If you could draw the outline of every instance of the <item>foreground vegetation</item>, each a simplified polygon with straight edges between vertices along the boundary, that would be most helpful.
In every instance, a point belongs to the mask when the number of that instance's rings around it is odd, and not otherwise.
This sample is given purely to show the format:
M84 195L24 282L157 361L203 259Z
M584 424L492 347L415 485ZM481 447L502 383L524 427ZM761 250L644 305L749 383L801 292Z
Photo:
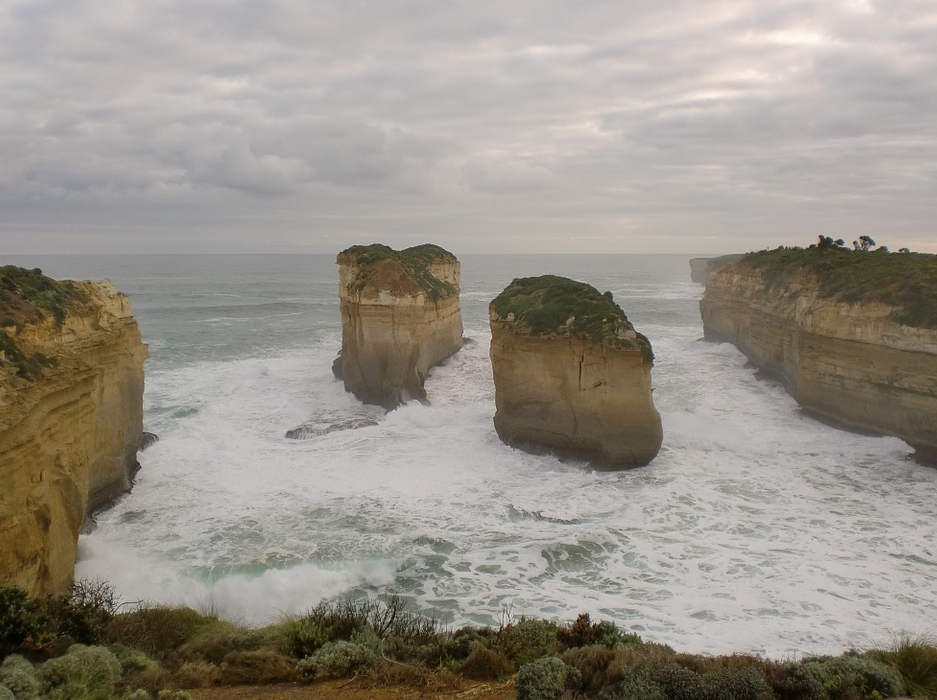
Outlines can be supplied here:
M937 255L907 252L891 253L885 248L864 250L858 243L851 249L836 241L820 236L820 243L806 248L781 248L750 253L743 257L744 263L760 269L770 288L784 283L799 272L809 274L816 279L820 296L849 303L862 302L879 302L895 307L893 320L908 326L924 328L937 328Z
M569 625L503 615L500 627L465 627L452 631L431 618L407 610L401 598L344 600L320 605L305 613L257 630L219 619L214 612L175 607L147 606L121 612L112 588L100 582L80 582L68 599L32 600L16 589L0 587L0 700L186 700L185 688L315 681L351 677L376 686L409 685L433 692L456 688L461 679L488 680L513 678L519 700L594 698L615 700L874 700L905 695L937 699L937 645L926 639L900 639L890 649L778 662L751 655L707 656L678 653L668 646L645 641L606 622L594 622L584 613Z

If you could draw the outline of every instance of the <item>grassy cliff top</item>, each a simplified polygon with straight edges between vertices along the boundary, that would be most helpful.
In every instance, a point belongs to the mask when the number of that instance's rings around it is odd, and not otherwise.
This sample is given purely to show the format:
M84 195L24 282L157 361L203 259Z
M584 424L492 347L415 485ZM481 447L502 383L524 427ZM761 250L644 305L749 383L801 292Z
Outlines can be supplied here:
M376 243L368 245L355 245L339 253L338 259L352 257L357 265L365 269L371 264L385 260L396 260L429 298L433 300L457 294L457 288L452 284L433 275L429 268L433 263L458 263L457 258L450 252L435 244L423 244L397 251L385 245ZM362 287L368 278L365 271L361 279Z
M590 339L623 348L639 347L652 360L650 342L641 334L634 332L634 328L609 292L601 293L591 285L555 275L515 279L489 305L503 321L511 321L533 335L555 335Z
M838 248L791 248L748 253L741 262L759 269L771 288L791 279L796 273L806 272L817 280L819 295L847 303L868 302L883 303L894 307L893 320L904 325L922 328L937 328L937 255L917 253L891 253L883 250L857 251Z
M18 376L33 380L41 373L42 368L56 364L56 360L38 353L28 356L24 354L14 338L3 328L14 328L17 332L29 324L39 322L50 315L60 327L68 310L85 302L85 296L72 281L56 281L46 276L38 269L29 270L12 265L0 266L0 368L4 365L12 366Z

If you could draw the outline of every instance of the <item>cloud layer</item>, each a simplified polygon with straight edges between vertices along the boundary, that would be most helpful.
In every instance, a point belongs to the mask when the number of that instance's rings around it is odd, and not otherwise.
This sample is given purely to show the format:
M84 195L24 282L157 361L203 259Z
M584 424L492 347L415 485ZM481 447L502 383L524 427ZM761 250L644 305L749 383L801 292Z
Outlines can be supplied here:
M432 240L458 251L715 252L808 243L821 233L851 239L866 233L891 246L937 251L937 5L931 0L708 0L605 1L357 0L12 0L0 6L0 252L334 251L352 243L378 240L401 246Z

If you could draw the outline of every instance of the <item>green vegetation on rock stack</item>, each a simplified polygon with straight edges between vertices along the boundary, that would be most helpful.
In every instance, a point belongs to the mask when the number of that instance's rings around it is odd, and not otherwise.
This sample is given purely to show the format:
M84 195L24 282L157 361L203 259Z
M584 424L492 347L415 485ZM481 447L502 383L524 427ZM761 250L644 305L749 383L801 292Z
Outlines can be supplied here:
M637 345L649 360L654 361L650 343L646 337L636 332L622 310L615 302L610 292L601 293L591 285L555 275L516 279L491 302L491 306L502 320L512 322L532 335L552 335L590 339L620 348L631 348ZM629 331L634 332L634 338L629 337Z
M917 253L892 253L880 250L862 252L845 249L792 248L754 252L746 255L741 261L760 270L767 284L766 291L784 283L797 273L802 271L812 275L817 281L820 296L847 303L868 302L882 303L895 307L893 321L909 326L923 328L937 328L937 255Z
M438 245L432 244L422 244L398 251L382 244L372 244L368 245L355 245L343 251L340 255L354 255L358 265L366 270L359 282L362 289L367 281L367 266L378 261L389 259L397 260L413 280L432 301L457 293L455 286L434 276L429 270L429 266L436 262L448 261L455 262L455 256Z
M32 380L38 376L42 368L56 364L55 358L50 358L38 353L28 357L23 354L16 342L3 328L13 328L20 330L29 323L40 322L48 313L60 327L68 310L85 301L82 293L71 281L57 281L45 276L39 269L28 270L14 265L0 266L0 364L6 362L12 364L20 377Z

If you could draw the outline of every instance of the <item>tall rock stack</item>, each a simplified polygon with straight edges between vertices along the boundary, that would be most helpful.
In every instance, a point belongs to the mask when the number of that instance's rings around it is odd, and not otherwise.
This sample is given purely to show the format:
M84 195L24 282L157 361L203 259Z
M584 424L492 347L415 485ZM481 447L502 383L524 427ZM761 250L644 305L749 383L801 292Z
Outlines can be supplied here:
M460 266L455 256L436 245L426 244L398 251L379 244L354 246L339 253L340 278L339 291L342 322L342 351L334 366L336 375L342 378L346 389L364 402L392 409L410 400L426 401L424 382L429 369L459 350L462 345L462 324L459 300Z
M56 282L36 272L8 266L0 268L0 517L0 584L15 585L36 596L67 593L72 581L79 532L89 511L128 490L138 464L136 457L142 434L143 361L149 356L125 296L116 292L110 282Z
M504 442L534 451L542 449L591 460L599 467L618 469L645 465L655 457L662 443L661 419L652 401L651 374L653 355L649 341L637 332L608 292L602 294L588 284L552 275L514 280L488 307L492 337L490 351L496 394L495 429Z

